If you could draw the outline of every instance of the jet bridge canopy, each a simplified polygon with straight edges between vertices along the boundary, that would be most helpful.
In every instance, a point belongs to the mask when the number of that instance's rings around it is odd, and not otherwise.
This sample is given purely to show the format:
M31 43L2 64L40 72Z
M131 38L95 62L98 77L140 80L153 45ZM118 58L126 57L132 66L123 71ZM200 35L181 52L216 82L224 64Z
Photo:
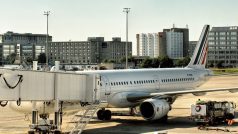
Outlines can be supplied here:
M16 100L29 101L48 101L52 100L73 101L91 102L98 99L100 93L98 92L99 86L99 80L97 75L93 74L79 74L75 73L57 72L52 72L30 71L15 70L5 69L0 69L0 100L3 101L3 100L10 101Z

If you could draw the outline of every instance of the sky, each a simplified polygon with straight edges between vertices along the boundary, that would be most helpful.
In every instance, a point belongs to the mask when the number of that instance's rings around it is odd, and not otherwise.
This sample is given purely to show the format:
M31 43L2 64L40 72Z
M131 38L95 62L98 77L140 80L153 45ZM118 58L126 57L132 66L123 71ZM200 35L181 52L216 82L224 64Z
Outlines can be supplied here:
M106 41L110 41L112 37L121 37L124 42L126 39L126 15L123 11L123 7L131 8L128 18L129 24L129 32L128 36L129 40L133 42L133 55L136 51L136 33L155 33L160 32L165 28L170 28L174 25L178 28L185 28L188 24L189 32L189 41L198 40L202 29L205 24L211 25L211 27L216 26L238 26L238 7L237 9L238 0L1 0L0 17L0 34L10 31L21 33L25 33L46 34L46 16L44 15L44 11L50 11L49 20L49 34L53 36L53 41L86 41L88 37L104 37Z

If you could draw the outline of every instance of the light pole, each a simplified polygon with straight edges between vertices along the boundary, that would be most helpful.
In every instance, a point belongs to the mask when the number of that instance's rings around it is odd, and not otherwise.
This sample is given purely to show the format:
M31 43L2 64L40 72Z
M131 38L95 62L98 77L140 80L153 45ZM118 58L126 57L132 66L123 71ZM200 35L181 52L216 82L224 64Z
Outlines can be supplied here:
M126 69L128 69L128 13L130 12L130 8L123 8L123 12L127 13L126 14L126 49L125 47L126 55Z
M48 45L48 17L50 13L50 11L44 11L44 15L48 16L47 17L47 31L46 40L45 49L46 61L46 65L48 68L48 47L47 49Z

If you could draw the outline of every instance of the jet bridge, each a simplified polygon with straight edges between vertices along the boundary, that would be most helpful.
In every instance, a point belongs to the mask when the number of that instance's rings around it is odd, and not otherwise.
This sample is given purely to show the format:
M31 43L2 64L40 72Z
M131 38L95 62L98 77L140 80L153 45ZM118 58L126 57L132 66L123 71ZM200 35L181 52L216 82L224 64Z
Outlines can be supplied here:
M51 101L57 99L61 101L73 101L92 102L98 99L100 94L97 90L99 89L99 85L97 84L100 79L96 74L82 74L62 72L52 72L30 71L15 70L5 69L0 69L0 101L13 101L17 100L26 101Z
M50 102L54 102L55 106L55 113L54 124L51 129L54 129L54 133L61 132L58 130L60 127L60 118L62 121L62 106L64 101L78 101L83 105L90 104L95 105L99 105L100 99L100 76L96 74L84 74L61 72L51 72L33 71L6 69L0 69L0 102L3 107L5 105L1 102L12 101L17 101L17 105L20 105L22 101L32 101L32 123L30 126L31 130L27 132L33 134L34 130L38 130L39 128L44 129L48 129L48 124L40 125L38 123L36 104L37 101ZM47 120L47 115L43 115L45 116L41 118ZM44 131L42 132L49 132L48 130ZM96 109L95 108L94 113Z

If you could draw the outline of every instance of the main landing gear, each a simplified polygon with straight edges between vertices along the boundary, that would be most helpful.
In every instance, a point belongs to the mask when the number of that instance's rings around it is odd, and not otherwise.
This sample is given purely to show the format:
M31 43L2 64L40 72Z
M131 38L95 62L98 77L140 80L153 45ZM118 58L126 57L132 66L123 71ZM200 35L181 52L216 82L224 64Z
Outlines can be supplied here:
M111 111L109 110L105 110L105 108L104 108L100 110L98 110L97 114L97 118L100 120L110 120L111 118Z

